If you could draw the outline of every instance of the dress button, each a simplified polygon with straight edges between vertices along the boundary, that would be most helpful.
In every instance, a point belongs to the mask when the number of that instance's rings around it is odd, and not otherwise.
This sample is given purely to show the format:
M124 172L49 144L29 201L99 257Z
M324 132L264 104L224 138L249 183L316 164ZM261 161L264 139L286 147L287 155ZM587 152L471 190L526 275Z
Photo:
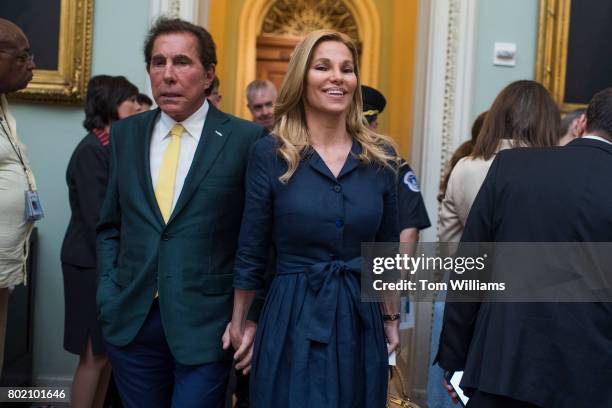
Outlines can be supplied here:
M333 190L338 193L341 192L342 189L340 185L335 185L337 186L334 186Z
M169 241L170 237L169 234L165 233L162 236L162 240L165 241Z
M336 223L337 228L341 228L344 226L344 222L343 219L338 219L337 218Z

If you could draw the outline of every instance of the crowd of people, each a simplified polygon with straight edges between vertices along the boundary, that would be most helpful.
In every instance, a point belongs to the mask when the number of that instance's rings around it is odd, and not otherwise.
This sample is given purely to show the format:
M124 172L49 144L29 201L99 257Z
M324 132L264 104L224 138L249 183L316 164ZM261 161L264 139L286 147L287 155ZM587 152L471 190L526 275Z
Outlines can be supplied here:
M145 38L144 55L155 104L123 76L96 75L88 83L83 126L87 133L72 153L66 173L71 214L61 251L65 298L64 349L79 356L71 392L72 407L103 407L110 382L121 397L112 406L139 407L224 407L233 392L236 407L352 407L379 408L387 406L389 354L400 352L400 297L385 297L378 303L360 300L362 242L419 242L419 232L431 225L414 171L398 154L391 138L377 132L378 118L386 106L385 96L360 82L357 47L347 35L330 30L312 31L296 46L280 90L270 80L254 80L245 91L252 123L223 112L214 41L206 29L179 19L159 18ZM441 242L612 242L612 199L606 187L612 164L612 88L596 94L587 109L569 113L563 118L548 91L537 82L527 80L510 83L473 125L471 138L456 150L440 186L439 236ZM436 358L441 390L448 391L447 401L457 400L456 390L442 379L442 371L465 371L461 385L470 399L467 407L612 407L610 387L612 346L612 305L604 303L471 303L449 303L436 315L442 328ZM41 218L35 181L4 95L26 87L35 66L26 35L14 24L0 18L0 346L3 342L9 288L23 283L28 237L36 220ZM581 336L565 336L563 321L570 316Z

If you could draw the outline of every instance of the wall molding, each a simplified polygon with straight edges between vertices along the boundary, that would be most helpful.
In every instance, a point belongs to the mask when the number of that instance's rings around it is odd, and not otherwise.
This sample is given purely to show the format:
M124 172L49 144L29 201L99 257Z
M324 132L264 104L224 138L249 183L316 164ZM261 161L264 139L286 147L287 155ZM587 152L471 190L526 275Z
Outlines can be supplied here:
M477 0L421 0L419 4L420 22L415 73L413 140L413 168L418 169L424 198L433 227L422 232L421 242L435 242L437 238L438 204L437 197L440 181L443 176L446 164L456 147L469 137L470 118L473 96L473 78L477 23ZM414 399L426 405L428 376L430 365L431 338L433 318L433 303L422 302L417 304L415 314L415 334L411 357L413 373L419 374L414 380L412 390Z
M209 0L200 1L196 0L150 0L150 22L155 21L160 15L167 15L173 17L177 17L193 23L197 23L200 7L208 8L208 4Z
M423 120L414 131L414 135L422 135L422 139L413 150L419 149L414 166L419 169L424 197L434 227L424 231L422 240L432 242L437 238L438 201L437 197L440 180L444 173L446 164L456 147L470 136L471 117L474 83L474 60L476 44L477 16L477 0L432 0L430 6L428 35L426 41L428 53L426 60L425 74L420 73L421 77L425 76L425 87L419 92L423 93L424 107L420 108L415 104L419 110L414 116L422 115Z

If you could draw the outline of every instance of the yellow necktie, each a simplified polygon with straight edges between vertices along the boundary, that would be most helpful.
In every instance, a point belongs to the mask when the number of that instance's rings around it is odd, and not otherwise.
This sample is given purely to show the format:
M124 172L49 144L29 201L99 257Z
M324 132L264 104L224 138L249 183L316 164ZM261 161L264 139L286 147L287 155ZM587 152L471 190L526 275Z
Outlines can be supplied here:
M166 223L169 219L172 212L172 208L179 157L180 153L181 137L184 131L184 127L178 123L173 126L170 132L171 138L169 145L167 147L161 162L160 170L155 192L156 199L163 218Z

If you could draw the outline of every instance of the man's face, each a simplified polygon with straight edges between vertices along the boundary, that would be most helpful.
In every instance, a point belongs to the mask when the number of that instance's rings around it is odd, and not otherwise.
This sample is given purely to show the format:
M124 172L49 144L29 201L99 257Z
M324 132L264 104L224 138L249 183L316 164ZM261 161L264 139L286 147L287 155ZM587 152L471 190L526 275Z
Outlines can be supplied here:
M28 41L24 34L19 30L14 32L13 35L8 35L6 39L0 42L0 93L7 93L17 91L26 87L31 80L33 75L32 70L36 67L30 53L30 46Z
M273 109L276 98L276 93L270 89L263 89L254 93L248 106L253 116L253 121L265 127L270 130L274 125Z
M152 88L153 96L161 110L178 122L185 120L201 107L206 97L205 92L210 86L214 77L215 68L212 63L206 70L200 61L197 45L197 40L195 36L189 33L172 33L161 35L155 39L152 51L152 56L149 68L149 72Z

